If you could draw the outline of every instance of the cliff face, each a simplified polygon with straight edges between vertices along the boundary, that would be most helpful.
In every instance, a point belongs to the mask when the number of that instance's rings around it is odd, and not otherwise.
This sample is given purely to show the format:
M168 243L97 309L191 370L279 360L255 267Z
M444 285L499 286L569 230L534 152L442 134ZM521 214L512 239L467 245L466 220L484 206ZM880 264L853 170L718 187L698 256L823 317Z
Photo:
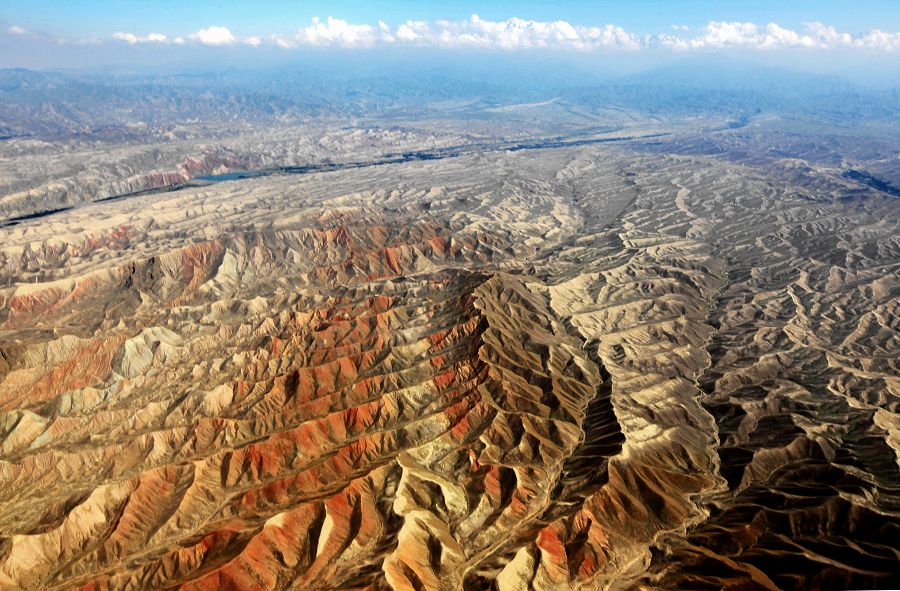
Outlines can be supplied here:
M0 589L424 589L774 588L889 585L896 577L898 451L896 314L897 206L876 194L853 210L840 201L840 180L831 199L805 200L803 186L711 158L643 155L594 146L526 154L492 154L295 177L249 179L170 194L88 206L5 229L0 259Z

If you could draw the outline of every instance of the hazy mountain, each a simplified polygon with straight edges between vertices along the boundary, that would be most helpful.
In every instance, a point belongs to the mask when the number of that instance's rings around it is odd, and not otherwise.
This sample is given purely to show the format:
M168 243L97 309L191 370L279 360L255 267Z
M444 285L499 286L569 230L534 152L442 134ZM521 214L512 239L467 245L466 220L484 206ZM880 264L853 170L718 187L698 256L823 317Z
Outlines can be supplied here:
M470 101L470 108L455 111L453 116L464 116L475 108L558 99L592 109L610 105L657 115L714 112L739 118L764 112L802 115L844 126L867 120L889 119L900 115L900 93L897 88L869 88L828 75L806 74L747 64L737 65L725 61L687 60L619 77L603 76L569 64L544 59L528 65L519 61L474 59L469 62L456 58L439 70L417 61L392 62L369 59L329 62L328 66L309 61L282 64L277 67L176 72L161 76L155 73L38 72L21 69L0 70L0 135L59 135L97 132L136 123L170 125L187 121L214 122L296 120L311 116L338 115L373 118L425 112L441 101Z

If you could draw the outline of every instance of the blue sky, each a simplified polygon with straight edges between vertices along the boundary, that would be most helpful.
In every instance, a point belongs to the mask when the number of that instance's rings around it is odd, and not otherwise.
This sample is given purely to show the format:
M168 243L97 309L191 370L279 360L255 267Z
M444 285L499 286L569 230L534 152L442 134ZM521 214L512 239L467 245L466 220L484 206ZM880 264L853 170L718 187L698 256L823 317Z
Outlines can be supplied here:
M466 19L475 13L487 20L503 20L514 17L544 21L562 20L581 25L613 24L638 33L656 33L668 30L672 24L698 27L710 21L775 22L784 27L796 28L809 21L819 21L846 31L858 33L874 28L892 31L900 31L900 0L671 0L515 1L429 0L407 1L348 1L258 0L251 2L196 0L4 0L0 9L0 19L26 29L75 36L102 36L123 30L145 33L160 31L170 35L185 34L214 24L223 26L240 35L259 35L290 31L307 24L312 16L341 18L352 23L376 23L380 20L393 24L407 20Z
M894 73L900 60L900 0L651 0L489 1L455 0L381 1L223 0L0 0L0 67L100 67L113 64L222 63L231 60L255 63L324 49L418 53L422 51L541 52L602 57L609 63L646 63L673 54L729 52L776 64L805 63L813 67L852 71L861 66L876 74L889 63Z

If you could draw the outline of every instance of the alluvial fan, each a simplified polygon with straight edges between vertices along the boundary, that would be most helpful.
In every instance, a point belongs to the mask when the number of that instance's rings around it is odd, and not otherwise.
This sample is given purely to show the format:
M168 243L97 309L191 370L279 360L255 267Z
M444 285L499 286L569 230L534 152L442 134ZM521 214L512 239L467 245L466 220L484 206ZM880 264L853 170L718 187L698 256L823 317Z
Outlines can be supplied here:
M900 252L896 200L873 189L848 206L851 180L825 173L810 186L746 165L700 155L660 154L656 144L627 149L595 146L515 153L490 153L289 177L269 176L79 208L2 229L0 305L0 589L161 589L526 590L885 587L900 582L900 451L898 303Z

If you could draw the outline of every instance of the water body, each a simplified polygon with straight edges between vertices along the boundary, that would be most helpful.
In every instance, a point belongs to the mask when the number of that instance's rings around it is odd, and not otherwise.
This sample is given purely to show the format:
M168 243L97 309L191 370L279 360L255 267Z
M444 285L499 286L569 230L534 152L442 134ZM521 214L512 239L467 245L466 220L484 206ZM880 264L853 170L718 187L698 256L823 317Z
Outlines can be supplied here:
M214 183L285 174L305 174L364 168L415 161L424 161L454 158L467 154L478 152L507 151L514 152L526 150L549 149L584 146L595 144L649 139L670 136L669 132L637 136L625 136L605 138L591 138L575 139L563 136L526 142L505 144L476 144L431 150L390 153L379 159L367 161L340 162L336 163L328 162L298 166L276 167L251 171L242 171L213 175L198 176L189 181L165 186L95 199L83 204L117 201L136 197L177 191L189 188L203 187ZM25 221L42 218L78 207L74 206L41 211L0 221L0 228L16 225Z
M263 176L263 173L256 171L242 171L240 172L232 172L216 175L207 175L194 177L194 180L201 181L211 182L211 183L245 179Z
M855 181L869 187L896 197L900 197L900 188L897 187L866 172L852 169L844 172L841 176L846 179Z

